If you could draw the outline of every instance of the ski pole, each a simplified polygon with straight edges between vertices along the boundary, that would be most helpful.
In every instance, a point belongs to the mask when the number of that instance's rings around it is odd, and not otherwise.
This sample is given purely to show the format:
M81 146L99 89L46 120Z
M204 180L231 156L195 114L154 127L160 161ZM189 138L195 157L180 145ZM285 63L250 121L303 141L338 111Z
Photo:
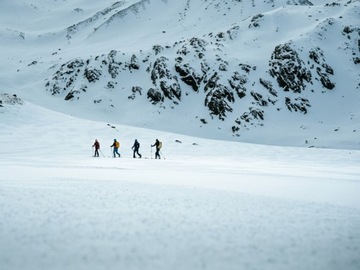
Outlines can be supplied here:
M153 159L152 154L152 145L151 148L151 159Z
M105 157L105 156L100 149L99 150L103 157Z
M162 152L160 151L159 151L162 156L164 159L165 160L166 159Z

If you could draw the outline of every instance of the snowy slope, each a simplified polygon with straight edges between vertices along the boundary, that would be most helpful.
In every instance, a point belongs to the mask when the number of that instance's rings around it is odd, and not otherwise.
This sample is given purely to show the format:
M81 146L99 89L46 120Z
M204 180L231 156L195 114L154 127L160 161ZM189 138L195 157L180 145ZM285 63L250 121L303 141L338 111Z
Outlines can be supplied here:
M356 62L359 57L358 43L359 27L358 21L359 9L357 1L311 1L102 1L90 4L83 1L62 2L51 1L1 1L1 11L2 58L8 60L1 63L0 69L3 75L2 92L19 95L24 99L48 108L89 119L95 114L97 120L115 122L130 125L210 138L280 145L291 145L311 147L350 148L358 147L359 97L359 71ZM286 88L281 87L277 81L287 75ZM289 48L294 58L286 63L286 52ZM323 79L328 80L331 90L324 87ZM304 71L293 78L293 73L300 69ZM285 89L299 83L299 89ZM194 81L198 80L197 91L193 90ZM188 72L188 78L182 77L181 72ZM13 14L21 14L15 21ZM280 55L275 56L276 48L280 51Z
M14 101L14 105L6 104L2 109L0 125L0 206L0 265L2 269L153 269L359 269L359 264L360 237L358 228L360 224L360 184L360 151L268 146L196 138L187 136L82 119L49 110L19 99L7 98ZM154 152L150 146L157 137L163 142L162 160L150 159ZM136 137L141 143L142 159L132 159L131 145ZM113 137L120 141L122 158L110 158ZM100 140L101 154L99 158L92 158L94 137Z

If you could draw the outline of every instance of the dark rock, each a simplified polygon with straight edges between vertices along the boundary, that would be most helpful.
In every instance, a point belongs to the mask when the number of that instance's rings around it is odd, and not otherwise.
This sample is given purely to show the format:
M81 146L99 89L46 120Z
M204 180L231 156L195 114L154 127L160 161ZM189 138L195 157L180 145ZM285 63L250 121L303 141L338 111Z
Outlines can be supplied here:
M238 26L234 26L228 30L227 33L230 39L231 40L232 40L236 39L239 33L240 27Z
M320 81L323 86L328 89L331 90L334 88L335 88L335 84L330 80L328 74L322 72L320 68L318 66L317 71L317 73L320 77Z
M216 34L216 36L215 36L217 40L217 41L221 41L220 40L225 38L225 33L223 32L218 32L220 33Z
M226 62L221 63L219 65L219 69L220 71L224 71L224 72L228 70L228 63Z
M186 56L186 55L191 53L189 49L188 49L186 45L183 45L179 50L178 48L177 54L183 55Z
M252 69L252 67L250 65L246 64L239 64L240 68L247 73L249 73Z
M265 16L261 14L256 14L258 15L253 16L251 20L251 25L250 23L249 28L255 27L259 27L260 25L261 18Z
M202 79L202 77L195 72L194 68L193 68L187 64L184 65L176 64L175 67L176 72L178 72L182 81L186 84L192 87L192 89L196 92L198 92L200 83L201 83Z
M122 63L117 61L117 51L113 50L108 54L108 63L109 61L108 68L108 73L111 75L112 79L115 79L117 76L119 74Z
M162 93L158 90L153 88L150 88L147 93L147 97L154 105L160 102L164 101L164 97Z
M334 3L328 3L324 6L329 7L340 6L340 3L332 2Z
M195 49L196 49L197 52L202 52L206 51L206 47L208 44L209 43L205 41L205 40L194 37L192 38L191 38L189 42L191 46Z
M234 73L228 81L231 88L236 91L237 94L240 99L244 98L246 96L246 92L247 90L245 86L245 85L248 81L248 78L244 75L239 74L239 72L235 71Z
M323 62L322 67L325 68L325 71L327 74L334 75L334 70L333 72L332 66L331 68L328 64L324 63Z
M169 69L168 68L167 62L169 61L166 57L162 56L156 60L152 68L151 73L151 78L154 85L157 85L157 81L160 79L165 79L163 78L172 79L171 73Z
M317 67L316 68L316 72L322 85L326 88L330 90L334 88L335 84L330 80L329 75L334 75L334 71L332 67L326 63L325 57L323 51L319 48L318 47L309 51L309 58L315 62Z
M163 51L165 49L160 45L154 45L153 48L152 48L155 53L155 55L157 55Z
M240 127L238 126L232 126L232 128L231 128L233 133L237 133L240 129Z
M74 98L74 94L75 92L74 91L70 91L66 96L64 99L67 101L73 99Z
M276 79L280 87L284 89L284 91L292 91L295 93L299 93L306 88L305 82L311 82L312 77L311 72L304 66L304 62L300 58L298 54L295 50L291 48L290 44L277 45L271 57L270 63L270 67L269 74Z
M239 126L246 127L246 123L251 123L255 120L262 121L264 120L264 111L257 108L250 107L249 110L249 112L244 112L240 117L235 120L235 123L238 125L234 125L232 128L233 133L239 132L240 128Z
M228 81L230 86L236 93L240 99L245 97L246 95L246 89L245 85L248 81L248 79L245 75L241 75L239 72L235 71L234 73Z
M227 87L223 85L219 84L220 85L217 85L211 90L207 93L205 100L205 104L209 109L211 113L211 115L215 115L219 117L219 119L224 120L226 116L226 112L232 112L233 110L231 106L230 106L228 102L234 102L234 96L231 90Z
M217 73L215 72L206 83L206 84L204 88L205 92L207 92L207 91L215 88L217 84L217 82L219 79L219 77Z
M3 93L1 94L0 95L0 107L4 107L4 105L23 105L23 100L20 98L15 94L12 95L7 93Z
M117 83L114 82L108 82L107 84L107 88L110 89L114 89L115 88L115 84Z
M139 95L142 95L142 88L139 86L133 86L131 92L132 90L132 95L127 98L133 100L134 100L136 96L137 92Z
M171 100L174 100L175 98L180 101L181 99L181 90L180 86L177 82L173 82L175 83L169 85L167 81L160 81L160 88L163 92L165 97Z
M138 70L140 67L138 60L136 56L137 55L132 55L129 67L130 71L132 69Z
M343 33L348 34L352 33L354 30L355 29L349 26L346 26L345 28L344 26Z
M271 82L261 78L259 80L260 84L264 86L269 92L272 95L276 97L278 96L277 92L276 91L273 87L272 83Z
M33 61L29 64L27 65L29 66L36 65L38 62L37 61Z
M85 67L84 77L89 81L87 82L93 83L100 79L100 78L102 74L101 70L99 70L95 68L91 68L87 67L86 69Z
M251 95L257 102L260 106L267 106L268 104L268 102L264 100L262 95L253 91L251 91Z
M309 100L305 98L299 97L295 98L295 100L294 102L288 97L285 98L285 103L287 107L290 111L294 111L293 110L297 112L297 111L301 112L305 114L307 113L307 107L311 107Z
M70 72L74 72L76 70L80 70L78 69L82 67L86 64L85 63L82 59L75 59L71 61L70 61L66 64L62 66L61 71L65 65Z

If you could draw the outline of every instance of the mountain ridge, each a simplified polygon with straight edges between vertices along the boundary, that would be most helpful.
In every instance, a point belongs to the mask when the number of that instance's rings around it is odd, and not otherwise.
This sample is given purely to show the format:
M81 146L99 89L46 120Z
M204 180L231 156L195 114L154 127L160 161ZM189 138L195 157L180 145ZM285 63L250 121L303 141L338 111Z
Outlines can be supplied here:
M359 78L355 75L359 59L358 38L360 31L355 19L358 8L355 1L339 1L335 2L321 1L322 5L315 5L309 1L283 1L268 1L258 9L263 10L232 24L232 15L225 15L224 9L233 15L233 7L246 9L244 1L201 1L200 6L205 6L204 10L217 19L220 13L226 18L215 31L210 31L200 36L193 36L189 32L187 38L176 36L166 39L170 27L156 30L160 33L148 40L165 35L149 48L146 41L142 49L129 47L125 38L124 45L118 49L115 41L112 50L101 49L102 53L91 56L93 44L106 44L98 35L109 36L113 31L113 25L128 25L133 19L126 21L128 17L146 21L148 9L152 11L162 5L175 8L169 13L176 14L189 25L199 20L188 18L194 11L194 1L164 1L158 2L148 1L118 1L94 14L107 15L114 13L97 27L92 34L85 36L84 41L68 38L67 48L60 48L52 53L51 60L33 60L26 68L29 73L40 70L39 77L45 78L45 82L35 82L39 93L51 95L68 103L67 108L71 108L71 113L82 117L90 110L99 111L99 119L114 119L123 124L164 129L163 125L156 122L171 122L175 119L176 126L168 124L169 131L205 136L242 141L252 141L258 131L271 136L287 136L273 131L275 127L285 127L288 123L281 123L279 119L289 116L290 121L300 119L295 132L301 133L309 117L313 119L312 132L301 135L302 139L294 144L306 146L310 136L315 136L322 128L313 123L327 122L325 127L342 125L341 120L345 120L343 124L350 126L346 136L353 137L358 132L354 119L359 117ZM329 111L318 105L323 100L337 99L342 96L351 110L345 114L346 109L338 107L341 111ZM141 8L117 21L113 17L134 6ZM96 17L90 17L66 29L73 29L70 33L80 31L78 27ZM81 53L88 56L71 57L81 44L88 48ZM141 36L154 31L151 25L139 32ZM340 60L349 74L335 65ZM346 95L339 92L345 87L350 88ZM196 31L211 30L201 25ZM132 117L130 113L135 109L135 114L143 117ZM128 40L135 34L130 28ZM165 24L174 23L166 16ZM256 6L257 0L245 4ZM293 113L310 116L294 117ZM205 18L204 14L199 14L198 18ZM335 41L329 44L328 40ZM123 11L122 6L127 6Z

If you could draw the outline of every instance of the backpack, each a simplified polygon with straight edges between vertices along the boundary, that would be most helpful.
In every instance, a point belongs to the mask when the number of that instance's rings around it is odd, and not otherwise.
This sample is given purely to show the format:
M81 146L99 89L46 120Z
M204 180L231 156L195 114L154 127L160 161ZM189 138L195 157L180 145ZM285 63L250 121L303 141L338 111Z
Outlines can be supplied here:
M159 140L158 149L161 149L162 147L162 142L160 141Z
M120 147L120 144L117 140L115 143L115 147L118 148Z

